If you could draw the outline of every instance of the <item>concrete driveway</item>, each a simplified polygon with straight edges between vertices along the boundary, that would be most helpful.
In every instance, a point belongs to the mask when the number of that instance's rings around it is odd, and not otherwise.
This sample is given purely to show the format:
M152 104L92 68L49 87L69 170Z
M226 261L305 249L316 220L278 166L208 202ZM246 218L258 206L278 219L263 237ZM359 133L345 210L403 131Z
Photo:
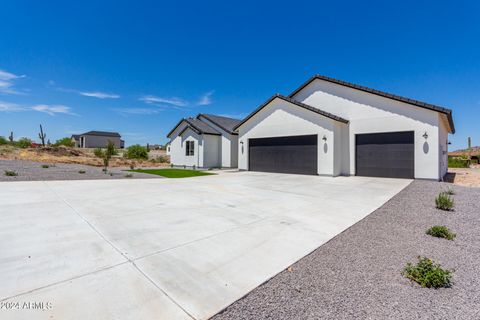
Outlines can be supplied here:
M210 317L376 209L409 184L410 180L345 177L330 178L326 177L243 172L184 179L23 182L0 182L0 301L0 319L204 319Z

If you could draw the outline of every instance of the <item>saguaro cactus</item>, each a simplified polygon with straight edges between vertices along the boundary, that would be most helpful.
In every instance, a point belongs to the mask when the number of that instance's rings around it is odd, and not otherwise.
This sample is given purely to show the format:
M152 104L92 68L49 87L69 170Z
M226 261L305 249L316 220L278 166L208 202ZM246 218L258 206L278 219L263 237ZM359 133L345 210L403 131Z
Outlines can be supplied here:
M9 136L9 141L12 142L14 141L14 138L13 131L12 131Z
M41 141L43 147L45 147L45 141L46 135L43 131L42 125L40 123L40 133L38 135Z

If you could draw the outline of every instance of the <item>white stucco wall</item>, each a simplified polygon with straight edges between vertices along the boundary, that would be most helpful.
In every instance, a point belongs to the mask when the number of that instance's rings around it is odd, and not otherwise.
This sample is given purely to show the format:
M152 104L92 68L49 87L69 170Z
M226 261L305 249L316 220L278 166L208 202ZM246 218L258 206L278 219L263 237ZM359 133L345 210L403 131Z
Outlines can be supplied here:
M339 130L335 121L277 98L256 114L239 128L239 138L238 167L242 170L248 170L248 140L254 138L274 137L308 135L314 134L318 135L318 174L323 175L334 175L343 169L340 167L334 168L334 158L335 146L334 131ZM322 139L323 135L328 139L325 143Z
M205 168L217 167L221 167L221 156L220 158L221 150L221 136L215 135L203 134L203 162L201 166Z
M221 139L220 151L219 156L221 156L221 167L232 168L236 168L238 165L238 135L233 135L227 132L217 125L206 118L201 116L201 120L208 124L222 134Z
M172 134L170 146L170 152L171 162L173 165L184 166L182 165L190 166L203 167L203 142L202 136L198 134L190 129L183 131L186 125L182 125ZM185 148L186 146L185 141L195 141L194 150L194 156L186 156L186 152ZM180 134L178 133L183 132Z
M348 143L349 174L355 175L355 135L363 133L373 133L407 131L415 131L415 178L432 179L438 180L440 176L439 141L439 117L437 112L404 103L317 79L311 83L292 98L344 118L350 121L348 139L344 138L345 143ZM422 138L426 131L429 139Z

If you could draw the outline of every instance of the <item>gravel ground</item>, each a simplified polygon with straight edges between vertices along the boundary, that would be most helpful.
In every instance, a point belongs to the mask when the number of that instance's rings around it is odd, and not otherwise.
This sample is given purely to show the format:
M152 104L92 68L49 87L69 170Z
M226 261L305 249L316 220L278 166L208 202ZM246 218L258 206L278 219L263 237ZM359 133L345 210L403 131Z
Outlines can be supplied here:
M452 185L426 181L414 181L413 183L376 211L293 265L290 270L285 270L212 318L216 320L227 319L480 319L480 189L455 186L455 212L446 212L435 209L434 199L438 192ZM416 262L419 255L430 257L449 269L455 269L452 288L434 289L423 288L402 276L401 271L407 262ZM431 237L425 234L426 229L434 225L447 225L458 237L453 241Z
M57 180L81 180L104 179L122 179L143 178L147 179L158 178L163 178L160 176L140 173L126 172L127 168L109 168L109 173L107 174L103 173L102 168L84 165L72 164L60 164L44 163L21 160L0 160L0 181L34 181ZM18 176L5 176L5 170L14 171L18 173ZM42 168L42 165L49 165L49 168ZM125 174L132 174L132 177L126 177ZM86 172L82 174L78 172L82 170Z

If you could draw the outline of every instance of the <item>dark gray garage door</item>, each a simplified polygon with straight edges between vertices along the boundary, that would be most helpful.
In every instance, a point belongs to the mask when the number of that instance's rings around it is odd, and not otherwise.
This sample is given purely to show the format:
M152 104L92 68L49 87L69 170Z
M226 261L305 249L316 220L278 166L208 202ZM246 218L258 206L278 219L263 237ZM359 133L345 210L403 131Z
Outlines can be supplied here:
M306 135L304 136L293 136L269 138L265 138L249 139L249 170L254 171L286 173L303 174L308 174L317 175L317 135Z
M383 177L402 178L414 178L414 131L409 132L382 133L368 134L362 134L356 135L356 175L361 176Z

